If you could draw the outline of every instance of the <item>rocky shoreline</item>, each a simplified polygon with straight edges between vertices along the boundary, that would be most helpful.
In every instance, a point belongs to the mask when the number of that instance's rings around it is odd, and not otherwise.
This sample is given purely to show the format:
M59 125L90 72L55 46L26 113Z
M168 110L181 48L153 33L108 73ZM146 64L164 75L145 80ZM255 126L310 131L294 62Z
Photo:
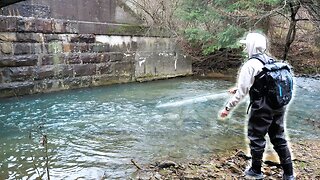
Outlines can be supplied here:
M320 74L295 74L296 77L300 77L311 78L315 79L320 80Z
M221 179L246 179L243 173L250 163L250 157L246 155L245 150L241 149L235 149L230 151L214 155L210 158L203 160L195 160L178 163L164 159L162 162L157 162L150 164L142 165L138 165L138 163L132 160L133 165L137 167L137 171L132 175L131 179L139 179L144 180L149 179L153 180L164 179L184 179L188 180ZM293 155L293 160L296 179L320 179L320 140L293 140L290 145ZM276 155L271 153L271 158L265 158L262 169L264 173L264 179L281 179L282 175L282 170L276 158L272 158L272 156L276 157ZM268 155L268 152L264 153Z

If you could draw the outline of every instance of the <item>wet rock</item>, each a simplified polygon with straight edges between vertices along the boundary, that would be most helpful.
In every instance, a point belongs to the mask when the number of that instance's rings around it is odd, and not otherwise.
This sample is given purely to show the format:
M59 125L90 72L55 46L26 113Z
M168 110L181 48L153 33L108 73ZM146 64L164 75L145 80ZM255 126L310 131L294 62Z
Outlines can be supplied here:
M136 179L141 180L148 180L152 179L153 175L151 172L147 172L145 173L139 174L136 178Z
M32 93L32 92L34 89L35 84L30 82L15 82L17 83L12 83L10 84L6 83L0 84L0 90L2 93L1 92L0 97L16 96L24 95Z
M271 176L272 175L271 168L269 167L265 167L263 171L266 176Z
M178 166L175 162L167 160L168 161L164 161L160 163L159 163L158 167L161 168L167 168L174 167L178 167Z
M155 179L161 179L161 176L157 171L154 176Z
M236 156L240 157L246 160L250 160L251 158L251 157L246 155L243 151L238 151L236 154Z
M312 173L313 171L313 170L308 168L304 168L304 170L308 173Z
M231 172L237 174L241 174L242 172L242 171L236 164L232 163L228 163L229 168Z
M186 175L185 175L183 179L188 180L201 180L202 179L201 176L200 176L197 174L188 174Z

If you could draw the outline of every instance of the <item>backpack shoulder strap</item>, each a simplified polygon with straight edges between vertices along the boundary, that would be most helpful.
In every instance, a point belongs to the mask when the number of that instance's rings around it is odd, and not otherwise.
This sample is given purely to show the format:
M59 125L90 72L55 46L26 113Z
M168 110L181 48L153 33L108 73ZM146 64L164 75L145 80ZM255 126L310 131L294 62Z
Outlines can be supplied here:
M256 59L260 61L263 65L274 63L275 61L274 59L266 55L266 57L261 54L257 54L253 55L249 60L252 59Z
M248 60L255 59L259 60L263 65L267 64L258 56L260 55L255 55L253 56Z

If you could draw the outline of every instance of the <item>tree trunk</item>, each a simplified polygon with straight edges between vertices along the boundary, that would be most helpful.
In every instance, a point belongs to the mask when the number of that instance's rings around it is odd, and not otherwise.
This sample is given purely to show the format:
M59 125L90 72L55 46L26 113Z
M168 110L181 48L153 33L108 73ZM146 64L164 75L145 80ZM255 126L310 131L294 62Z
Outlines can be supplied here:
M301 6L299 2L295 3L289 3L291 13L290 20L290 24L286 39L285 49L284 51L283 60L287 60L288 53L291 45L293 42L295 38L296 32L296 25L298 20L296 19L296 15L298 11Z

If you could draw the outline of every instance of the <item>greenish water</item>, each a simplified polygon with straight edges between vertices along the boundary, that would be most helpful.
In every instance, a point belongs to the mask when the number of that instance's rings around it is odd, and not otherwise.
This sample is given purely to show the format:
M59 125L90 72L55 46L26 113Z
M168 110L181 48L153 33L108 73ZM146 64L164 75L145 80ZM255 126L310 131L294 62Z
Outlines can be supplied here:
M135 83L88 89L75 90L0 100L0 179L34 179L42 175L46 179L45 148L40 143L42 134L46 134L48 138L48 147L49 169L51 179L112 179L127 179L136 169L131 162L131 158L140 164L153 162L163 159L170 159L176 161L209 157L213 153L219 152L246 146L244 130L246 122L246 103L242 103L234 112L232 118L222 121L218 120L217 115L229 96L225 94L220 94L233 85L232 82L214 79L203 79L189 77L143 83ZM320 81L306 78L297 78L296 96L290 107L287 118L288 130L291 138L302 138L315 139L320 137L319 129L305 119L309 118L319 120Z

